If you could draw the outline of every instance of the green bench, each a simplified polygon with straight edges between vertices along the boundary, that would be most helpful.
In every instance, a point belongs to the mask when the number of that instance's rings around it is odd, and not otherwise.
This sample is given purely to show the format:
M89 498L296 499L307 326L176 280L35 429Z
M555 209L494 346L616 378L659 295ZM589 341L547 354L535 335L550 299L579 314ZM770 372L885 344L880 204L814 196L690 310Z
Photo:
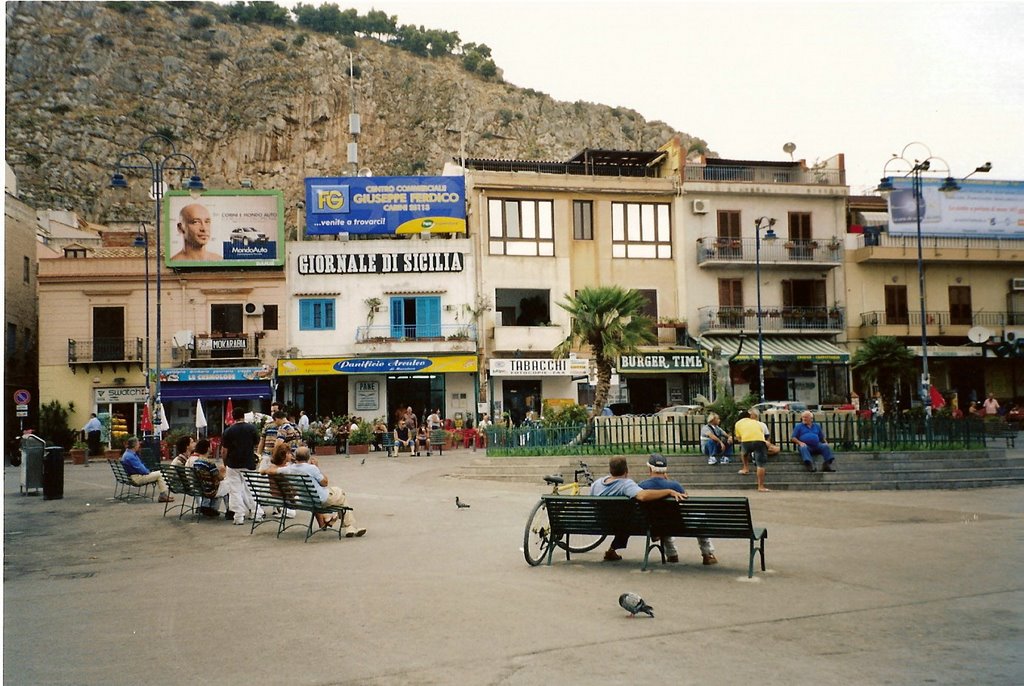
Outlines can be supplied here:
M621 497L543 495L549 519L551 540L568 543L572 536L619 535L644 536L646 540L642 570L647 570L651 552L658 549L664 565L666 558L659 540L661 536L725 539L741 539L749 541L748 578L753 576L755 555L760 554L761 570L765 570L764 547L768 532L764 527L753 527L748 498L693 496L681 501L670 499L640 503L631 498ZM550 545L547 562L551 564L554 548L563 546ZM571 558L566 544L566 559Z
M983 427L985 440L1004 440L1006 447L1011 448L1015 447L1015 441L1020 428L1016 423L1000 421L985 421Z
M138 499L147 499L152 500L156 494L156 484L137 485L131 480L122 463L119 459L107 460L113 472L115 483L115 489L113 499L118 501L127 502Z
M346 506L329 506L322 504L312 479L307 474L265 474L249 471L241 471L255 499L258 508L262 507L267 513L278 507L281 514L277 517L266 516L262 519L253 519L250 535L263 523L278 522L277 538L289 528L303 525L300 521L287 525L286 516L287 509L299 510L311 513L305 536L305 541L317 533L335 531L335 529L321 529L314 526L316 514L340 514L343 521L345 512L354 508ZM340 540L343 534L343 527L340 520L337 525L337 533Z
M169 510L179 509L179 520L187 512L199 517L198 501L204 496L196 480L194 469L187 467L168 464L161 464L159 468L171 493L180 495L180 499L177 504L170 502L165 502L164 517Z
M443 450L447 440L447 432L442 429L434 429L429 433L428 456L434 449L443 456Z

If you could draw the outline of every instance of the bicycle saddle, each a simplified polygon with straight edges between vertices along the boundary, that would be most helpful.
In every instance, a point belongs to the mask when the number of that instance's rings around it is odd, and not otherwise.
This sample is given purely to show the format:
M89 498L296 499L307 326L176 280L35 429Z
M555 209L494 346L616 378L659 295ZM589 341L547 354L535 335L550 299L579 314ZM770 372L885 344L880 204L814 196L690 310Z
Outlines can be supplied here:
M544 477L544 481L552 485L564 483L564 478L559 474L557 475L548 475Z

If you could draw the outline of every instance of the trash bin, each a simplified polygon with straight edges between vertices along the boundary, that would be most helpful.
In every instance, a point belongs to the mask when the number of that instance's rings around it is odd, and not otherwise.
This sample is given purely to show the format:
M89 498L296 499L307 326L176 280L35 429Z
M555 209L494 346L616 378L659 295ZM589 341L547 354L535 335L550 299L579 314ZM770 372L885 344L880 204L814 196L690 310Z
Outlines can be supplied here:
M141 440L140 459L149 471L159 470L161 459L161 452L160 439L154 435L144 435Z
M22 495L37 495L42 486L43 461L45 445L45 441L35 435L27 434L21 439L21 450L20 491Z
M43 463L42 482L44 500L62 499L64 484L64 449L59 446L51 446L46 448Z

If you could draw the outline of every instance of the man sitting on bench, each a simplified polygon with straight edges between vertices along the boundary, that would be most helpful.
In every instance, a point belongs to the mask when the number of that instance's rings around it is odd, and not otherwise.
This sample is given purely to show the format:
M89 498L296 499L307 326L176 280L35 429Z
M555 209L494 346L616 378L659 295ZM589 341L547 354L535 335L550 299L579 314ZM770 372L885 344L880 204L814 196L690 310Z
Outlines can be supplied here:
M671 497L677 500L682 500L687 498L686 494L668 488L652 489L642 489L638 484L628 477L628 463L624 457L612 457L609 462L609 475L595 481L591 486L591 496L625 496L634 498L641 502L661 499L667 497ZM628 542L628 535L616 535L604 556L605 561L617 561L623 558L615 551L625 548Z
M404 447L412 451L415 438L413 432L408 428L406 420L401 419L394 431L394 445L396 455Z
M650 477L639 484L641 489L670 489L679 493L685 493L684 487L678 482L667 478L667 460L662 454L653 453L648 460L648 466L650 473ZM697 541L701 552L704 565L713 565L718 563L713 545L707 537L698 537ZM665 536L660 539L669 563L678 563L679 559L674 540L671 536Z
M301 446L294 451L294 463L279 467L274 464L267 468L266 473L293 474L306 474L312 479L321 503L327 506L345 506L347 502L346 494L340 487L334 486L328 487L328 479L321 471L315 462L311 462L309 447ZM346 537L361 537L366 533L366 529L356 526L352 510L345 510L342 522ZM329 520L319 513L315 515L321 528L328 528L338 519L338 515L332 515Z

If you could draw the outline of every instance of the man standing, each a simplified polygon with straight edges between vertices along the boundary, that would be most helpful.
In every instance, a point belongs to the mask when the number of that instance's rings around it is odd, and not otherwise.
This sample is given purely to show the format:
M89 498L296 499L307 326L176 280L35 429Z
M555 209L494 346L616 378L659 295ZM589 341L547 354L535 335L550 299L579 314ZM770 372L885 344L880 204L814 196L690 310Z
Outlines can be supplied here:
M89 420L82 430L85 434L90 456L94 456L100 454L101 450L100 442L101 440L102 426L95 413L92 413Z
M609 475L595 481L591 486L590 496L625 496L634 498L640 502L670 497L680 500L686 499L686 494L665 488L648 490L642 489L638 484L628 477L628 463L624 457L612 457L609 462ZM617 550L625 548L628 542L628 535L616 535L604 556L604 561L617 561L622 559Z
M997 416L999 412L1000 406L999 401L995 398L993 393L989 393L986 399L983 403L983 412L984 416Z
M815 472L815 467L812 455L821 455L823 459L822 472L835 472L833 464L834 458L820 425L814 422L812 412L804 411L801 415L801 422L794 427L791 439L797 448L804 465L808 472Z
M759 492L770 492L765 483L767 455L767 446L765 433L759 419L759 413L755 408L750 408L747 413L748 416L737 421L734 428L734 435L736 440L741 443L743 455L753 461L756 467L757 486ZM743 464L746 468L746 458Z
M182 238L183 246L179 252L170 257L170 260L195 261L217 261L222 260L223 256L206 250L206 244L210 241L212 234L210 211L202 205L193 203L185 206L180 211L177 229Z
M655 453L651 455L648 461L648 466L650 474L649 478L639 483L639 487L646 490L667 489L680 493L685 494L685 490L679 482L667 478L667 460L663 455ZM713 565L718 563L713 545L709 538L701 537L697 539L704 565ZM668 536L660 538L669 563L678 563L679 559L674 539Z
M310 421L304 410L300 410L300 413L297 424L297 427L300 432L308 431L310 428Z
M169 489L162 475L159 471L152 472L143 464L137 451L139 444L139 439L131 435L126 441L126 449L123 454L121 460L127 474L131 480L136 486L140 486L155 483L159 493L159 502L173 502L174 498L170 494Z
M234 524L243 526L247 512L252 511L254 518L261 519L264 513L256 511L255 501L242 475L242 471L252 471L256 468L255 448L260 439L257 429L251 424L244 421L245 411L240 407L234 407L232 414L234 423L223 432L221 444L225 467L225 482L227 482Z

